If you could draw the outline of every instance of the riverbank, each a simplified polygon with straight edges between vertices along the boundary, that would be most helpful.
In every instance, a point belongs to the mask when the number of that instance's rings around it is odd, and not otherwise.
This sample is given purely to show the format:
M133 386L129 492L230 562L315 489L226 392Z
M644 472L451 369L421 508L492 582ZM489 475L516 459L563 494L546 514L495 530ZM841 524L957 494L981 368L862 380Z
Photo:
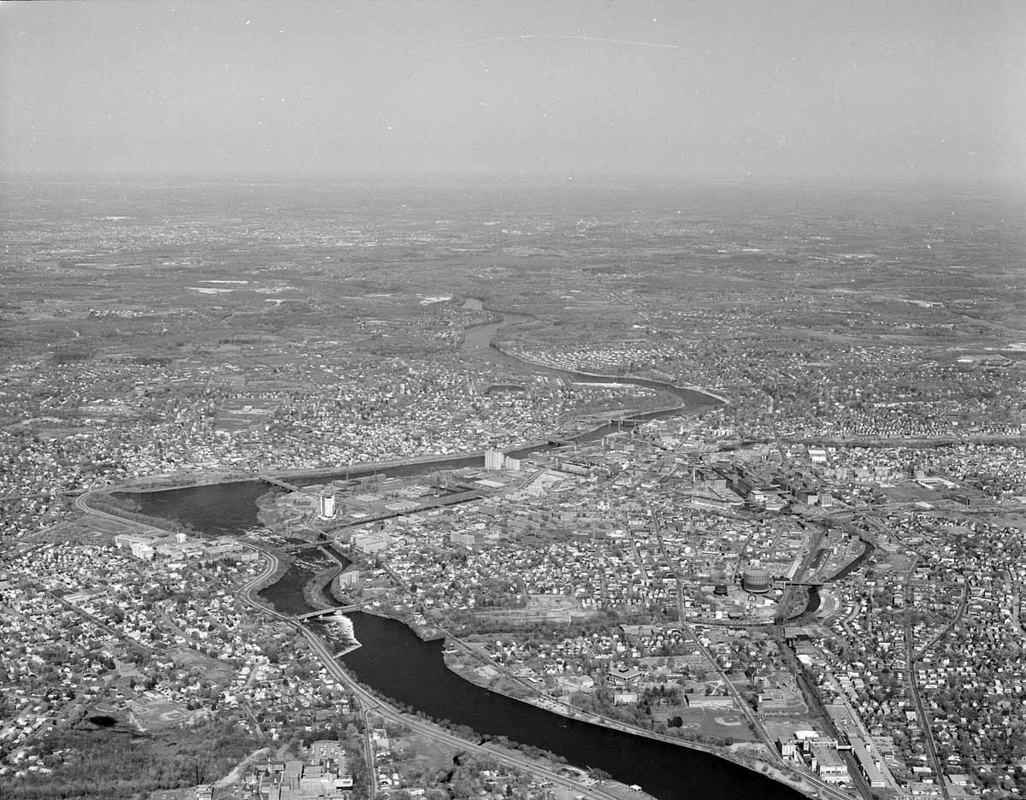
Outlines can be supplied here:
M442 658L444 666L448 671L459 678L494 694L532 706L567 719L621 733L644 738L723 759L747 770L767 777L809 795L815 794L817 787L799 774L793 773L767 760L764 748L753 743L738 743L722 746L699 742L662 734L597 714L587 712L543 694L481 659L471 645L451 635L446 635ZM386 613L380 609L364 608L363 613L401 623L423 641L430 641L423 629L407 620ZM461 661L453 657L456 651L470 655L470 660Z
M725 759L736 765L807 794L812 794L816 787L805 783L800 778L759 760L750 753L732 748L720 748L666 737L593 714L588 714L540 696L518 697L510 693L505 696L571 719L618 732L646 738ZM537 749L525 742L526 751L504 744L505 739L483 735L483 740L477 743L467 742L472 746L487 749L522 759L527 758L551 771L567 771L574 779L584 781L579 786L585 797L611 797L623 800L630 797L652 797L639 789L614 780L591 781L587 777L588 771L566 765L562 758L552 754L529 756L530 752L538 753ZM247 589L251 592L255 586L273 584L274 576L289 572L280 562L273 574L256 579ZM347 667L345 673L366 691L372 692L385 704L392 702L391 698L362 683L358 674L351 674ZM321 642L325 652L329 651L325 640L303 623L292 623L307 636ZM362 645L352 640L334 655L338 660L356 650ZM407 623L377 611L372 615L399 622L408 627ZM446 665L453 673L467 678ZM492 689L493 694L504 694Z
M500 672L493 667L494 677L488 678L471 665L456 661L447 649L444 660L446 667L461 678L482 688L518 701L528 703L543 710L573 720L603 727L620 732L643 737L722 758L747 769L770 777L780 782L810 794L814 793L815 787L805 782L802 776L793 774L766 760L763 746L752 743L733 743L729 745L719 746L663 734L594 713L587 712L528 688L520 681ZM469 646L456 639L456 646L467 652L474 652ZM510 690L510 683L524 691Z

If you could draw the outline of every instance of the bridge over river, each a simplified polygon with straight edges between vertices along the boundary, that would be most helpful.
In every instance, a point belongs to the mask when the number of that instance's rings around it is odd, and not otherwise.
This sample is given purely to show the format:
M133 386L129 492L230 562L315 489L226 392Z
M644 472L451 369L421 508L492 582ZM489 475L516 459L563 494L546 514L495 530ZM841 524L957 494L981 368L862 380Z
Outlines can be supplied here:
M291 492L306 493L306 490L296 485L271 475L260 474L257 475L258 479L267 483L273 485Z
M292 617L296 621L302 621L334 613L350 613L362 610L363 604L357 604L327 608L313 611Z

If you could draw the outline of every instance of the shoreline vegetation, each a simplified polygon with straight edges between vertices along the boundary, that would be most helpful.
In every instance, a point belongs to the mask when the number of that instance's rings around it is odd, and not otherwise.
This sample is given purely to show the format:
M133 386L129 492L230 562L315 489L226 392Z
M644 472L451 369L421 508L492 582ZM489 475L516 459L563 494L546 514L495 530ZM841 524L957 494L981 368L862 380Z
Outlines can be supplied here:
M817 791L818 787L806 781L801 774L786 770L759 756L757 748L762 747L754 742L732 742L716 744L662 734L595 713L587 712L538 693L519 694L481 680L471 668L457 669L450 658L443 657L446 668L463 679L486 690L567 718L709 754L763 775L811 796ZM492 737L479 734L467 726L453 724L446 720L435 719L364 684L345 666L344 662L338 662L351 680L376 697L404 712L429 721L471 741L478 739L480 743L499 742L512 749L539 758L547 758L555 765L566 764L565 759L529 745L510 741L504 737ZM436 635L425 635L426 629L400 617L372 607L363 608L361 612L406 624L423 642L440 638ZM463 646L461 640L449 634L444 634L446 649L454 645Z
M800 774L788 771L759 756L757 750L760 746L753 742L727 742L719 744L663 734L595 713L588 712L542 694L504 675L505 681L491 681L481 678L470 664L459 664L447 654L457 648L467 653L472 653L472 649L458 637L429 626L419 625L414 621L376 607L363 607L361 612L406 624L423 642L444 638L443 660L447 669L470 683L513 700L521 701L564 717L702 752L719 757L809 794L813 793L817 787L807 783ZM454 731L465 728L429 718L406 705L393 700L360 682L342 663L342 667L354 681L383 701ZM343 605L353 601L340 591L337 580L333 579L330 587L332 598ZM549 754L554 763L565 763L565 759ZM512 691L509 687L510 683L523 688L523 692ZM471 733L484 741L489 741L490 737ZM514 749L518 749L517 743L508 743Z
M303 585L304 601L314 610L333 608L332 598L334 594L331 587L335 586L337 576L343 571L341 565L335 564L319 571Z

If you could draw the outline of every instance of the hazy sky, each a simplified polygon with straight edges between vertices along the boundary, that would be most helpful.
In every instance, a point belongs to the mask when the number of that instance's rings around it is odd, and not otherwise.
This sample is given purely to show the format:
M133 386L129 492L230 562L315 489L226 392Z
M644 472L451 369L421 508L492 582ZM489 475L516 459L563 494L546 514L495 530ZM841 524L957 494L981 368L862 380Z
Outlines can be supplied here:
M683 175L717 177L1026 177L1026 1L842 0L583 1L305 2L93 2L0 3L0 169L4 172L329 174L363 172Z

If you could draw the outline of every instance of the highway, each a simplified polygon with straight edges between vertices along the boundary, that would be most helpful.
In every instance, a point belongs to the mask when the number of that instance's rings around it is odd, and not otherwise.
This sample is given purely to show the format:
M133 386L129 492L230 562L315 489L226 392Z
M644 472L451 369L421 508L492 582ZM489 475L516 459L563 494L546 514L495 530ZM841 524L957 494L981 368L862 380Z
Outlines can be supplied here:
M117 523L121 525L133 527L147 533L163 536L173 535L172 531L100 510L89 507L87 500L93 494L102 493L98 490L92 490L75 498L74 507L87 515L97 516Z
M365 711L372 711L389 720L402 724L422 735L461 750L472 750L487 754L504 764L523 770L528 774L543 777L585 796L602 800L617 800L614 796L594 787L586 787L575 781L539 766L535 761L496 750L458 737L438 726L398 710L354 681L338 662L335 655L316 634L295 620L253 599L252 593L275 574L281 564L278 556L255 547L267 560L264 570L237 591L237 595L253 608L287 623L303 634L315 654L333 678L346 686L360 701ZM367 748L371 780L375 780L373 752L368 737Z

